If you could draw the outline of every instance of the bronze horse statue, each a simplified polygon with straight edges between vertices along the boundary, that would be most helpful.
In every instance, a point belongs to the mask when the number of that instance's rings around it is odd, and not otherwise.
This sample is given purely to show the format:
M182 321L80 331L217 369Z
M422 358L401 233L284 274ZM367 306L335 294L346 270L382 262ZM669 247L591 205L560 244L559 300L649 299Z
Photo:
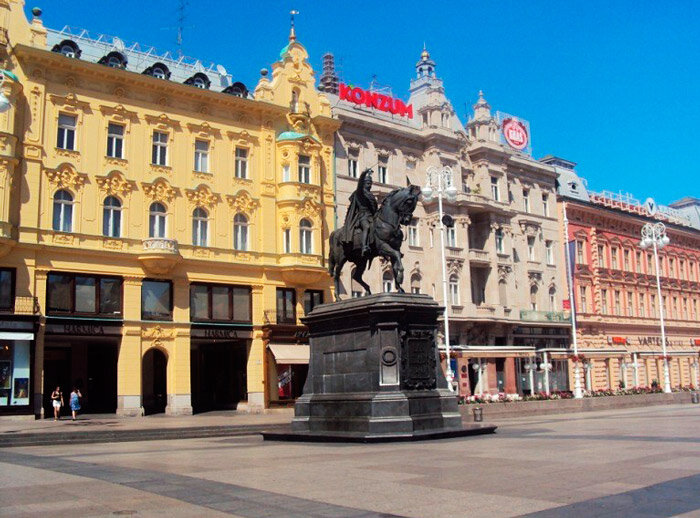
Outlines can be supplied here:
M334 278L336 294L336 300L339 300L340 276L342 269L346 262L354 263L356 267L352 277L366 290L367 294L371 294L371 288L363 281L362 276L375 257L383 257L391 261L395 284L399 293L405 292L401 286L403 281L404 271L400 249L403 238L403 233L400 226L409 224L421 192L419 186L411 185L404 188L396 189L387 195L372 218L370 224L367 243L370 249L363 254L362 232L360 228L353 228L352 239L348 241L343 239L344 228L339 228L330 234L329 273Z

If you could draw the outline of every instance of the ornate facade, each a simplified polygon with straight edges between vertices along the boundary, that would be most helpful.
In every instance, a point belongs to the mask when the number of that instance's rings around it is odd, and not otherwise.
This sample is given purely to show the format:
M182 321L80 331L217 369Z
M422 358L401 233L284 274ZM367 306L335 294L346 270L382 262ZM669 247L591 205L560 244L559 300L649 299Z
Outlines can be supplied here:
M328 231L333 225L332 135L337 128L327 98L317 92L307 53L292 31L270 73L265 69L252 93L219 67L203 67L199 61L175 60L125 44L116 38L97 38L44 28L38 9L28 24L20 0L0 2L2 67L7 71L3 89L13 106L1 116L0 238L3 305L0 327L23 366L13 377L28 380L26 394L0 393L0 410L40 414L54 385L82 385L87 411L114 411L125 416L160 410L175 415L210 408L232 408L246 400L249 409L262 409L279 397L276 357L269 350L271 336L292 346L305 342L298 323L305 310L329 296L325 261Z

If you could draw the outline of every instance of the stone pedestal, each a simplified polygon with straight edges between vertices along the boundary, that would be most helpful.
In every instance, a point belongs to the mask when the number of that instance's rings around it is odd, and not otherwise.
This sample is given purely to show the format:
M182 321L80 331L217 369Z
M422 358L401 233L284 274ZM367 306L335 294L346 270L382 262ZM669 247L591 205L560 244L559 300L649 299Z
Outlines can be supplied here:
M384 293L317 306L303 321L310 329L310 365L303 396L297 400L291 433L265 433L265 439L290 440L323 440L362 441L411 440L494 432L495 427L479 425L463 426L455 395L449 391L440 364L435 340L438 316L442 311L434 300L426 295Z

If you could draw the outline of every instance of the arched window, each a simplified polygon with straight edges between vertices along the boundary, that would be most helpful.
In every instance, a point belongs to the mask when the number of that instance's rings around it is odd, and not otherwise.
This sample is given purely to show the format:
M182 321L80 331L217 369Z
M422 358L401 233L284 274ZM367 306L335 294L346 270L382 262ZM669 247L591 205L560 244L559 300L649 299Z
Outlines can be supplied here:
M116 51L112 51L106 55L101 58L98 63L114 68L118 68L125 69L127 65L127 61L124 55Z
M556 288L552 286L549 290L549 306L550 306L549 310L553 312L556 311Z
M530 289L530 302L531 310L536 310L538 309L537 304L537 298L538 290L537 286L533 285Z
M242 82L237 82L225 88L222 92L224 93L233 95L239 97L248 97L248 89Z
M306 219L302 219L300 222L300 252L303 254L313 254L312 226L311 222Z
M193 86L203 89L209 89L211 82L205 73L198 72L186 80L184 83Z
M235 214L234 221L234 250L244 251L248 250L248 228L249 222L247 217L243 214Z
M144 75L149 75L156 78L165 80L170 79L171 73L168 67L162 63L157 62L152 65L146 68L143 72Z
M450 303L453 305L460 305L459 282L459 278L456 274L452 274L449 279L449 287Z
M166 219L167 215L165 206L161 203L155 202L151 204L149 212L149 238L166 238Z
M72 232L72 219L73 197L67 190L59 190L54 194L53 213L53 230L63 232Z
M121 236L121 212L122 208L120 200L113 196L109 196L104 199L103 214L103 235L107 237L114 237L116 238Z
M410 285L411 289L411 293L416 294L420 294L421 277L419 274L415 274L411 276Z
M74 58L80 58L81 54L81 51L77 44L71 40L66 39L55 45L52 49L53 52L59 53L67 57Z
M193 218L192 237L194 246L204 247L207 246L208 232L208 213L203 209L198 207L193 212Z
M391 271L386 271L383 275L382 282L383 292L388 293L394 291L394 279L393 275Z

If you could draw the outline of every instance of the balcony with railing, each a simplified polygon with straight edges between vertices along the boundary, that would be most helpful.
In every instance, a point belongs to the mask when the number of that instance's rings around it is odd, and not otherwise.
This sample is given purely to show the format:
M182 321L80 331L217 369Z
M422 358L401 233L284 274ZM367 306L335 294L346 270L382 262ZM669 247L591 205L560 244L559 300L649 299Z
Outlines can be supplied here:
M486 250L471 248L469 250L469 258L470 262L490 264L491 260L490 253Z
M143 250L139 257L139 259L147 270L153 273L160 274L168 273L182 258L178 248L178 244L176 240L164 238L149 238L143 240Z
M563 323L570 322L570 312L564 311L560 312L552 311L526 310L520 310L520 321L537 322L561 322Z
M40 305L37 297L25 296L18 296L14 298L14 304L9 307L0 307L0 314L29 315L36 315L40 314ZM11 302L11 298L10 300L7 302Z

